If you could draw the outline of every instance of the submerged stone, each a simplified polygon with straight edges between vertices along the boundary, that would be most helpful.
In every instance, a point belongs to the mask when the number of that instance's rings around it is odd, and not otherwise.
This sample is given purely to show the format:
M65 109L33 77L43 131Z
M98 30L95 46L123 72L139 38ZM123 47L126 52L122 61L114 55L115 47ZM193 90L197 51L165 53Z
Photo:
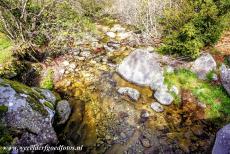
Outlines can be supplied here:
M157 102L155 102L151 104L151 107L154 111L159 112L163 112L164 110L163 106Z
M64 100L62 100L58 102L57 105L56 110L60 119L61 120L57 123L60 124L64 124L68 119L71 113L71 109L68 101Z
M122 95L127 95L132 99L136 101L139 99L140 95L139 91L135 89L127 87L122 87L118 88L118 93Z

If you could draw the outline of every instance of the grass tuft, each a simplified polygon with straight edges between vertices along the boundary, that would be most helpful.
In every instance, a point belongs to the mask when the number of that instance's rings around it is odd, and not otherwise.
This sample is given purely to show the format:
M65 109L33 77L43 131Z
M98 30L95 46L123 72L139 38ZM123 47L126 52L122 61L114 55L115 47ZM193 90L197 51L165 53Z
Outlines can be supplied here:
M220 116L222 114L226 115L230 115L230 98L222 86L216 85L214 85L206 81L200 80L197 77L194 73L188 70L182 69L170 74L165 74L165 83L167 84L169 88L175 85L181 89L190 90L197 99L203 103L211 107L207 111L207 117L211 118L215 118Z

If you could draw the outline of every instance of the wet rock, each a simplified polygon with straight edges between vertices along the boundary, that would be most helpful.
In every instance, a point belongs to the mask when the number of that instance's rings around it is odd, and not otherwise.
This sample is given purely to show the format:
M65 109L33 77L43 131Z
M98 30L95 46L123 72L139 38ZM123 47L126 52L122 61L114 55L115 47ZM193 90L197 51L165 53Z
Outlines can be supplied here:
M86 51L82 51L79 55L82 57L89 58L91 56L91 52L88 50L84 50Z
M154 111L159 112L163 112L164 110L163 106L160 104L156 102L155 102L151 104L151 107Z
M116 33L112 32L108 32L105 34L111 38L115 38L116 37Z
M192 125L191 129L194 135L201 136L204 132L202 127L198 125L196 126L197 125L193 126Z
M230 150L230 124L229 124L225 126L217 132L216 139L212 152L214 154L229 154Z
M0 87L0 105L8 106L8 110L3 118L5 120L7 127L8 127L18 133L14 135L20 138L16 144L21 145L31 145L38 144L36 145L56 144L58 140L55 132L52 126L52 118L49 113L52 110L44 105L48 103L48 100L40 93L35 90L17 82L6 80L2 80ZM40 100L43 100L44 103L40 103ZM17 136L17 134L22 134L21 136Z
M140 49L136 49L136 50L132 52L129 56L124 59L122 63L118 66L117 72L124 78L130 82L140 85L145 86L150 86L154 83L156 83L160 81L163 81L163 71L156 59L155 59L153 54L147 51Z
M60 119L58 123L59 124L64 124L68 119L71 113L71 109L68 101L64 100L62 100L58 102L57 105L56 110Z
M127 87L122 87L118 88L118 93L122 95L127 95L132 99L136 101L139 99L140 95L139 91L135 89Z
M230 68L228 68L223 64L222 63L220 76L221 78L221 82L223 86L229 95L230 95Z
M173 101L174 99L172 95L166 91L161 90L157 90L154 94L154 96L158 102L162 104L163 105L170 105Z
M206 79L207 74L211 71L214 70L216 70L216 63L214 59L211 55L207 53L196 59L192 66L191 70L196 73L199 79Z
M114 42L108 42L107 45L109 47L111 47L115 49L119 49L120 47L120 43Z
M104 49L108 52L114 52L116 50L114 48L107 46L109 45L104 45Z
M144 110L141 112L141 116L139 117L144 118L148 118L150 115L148 111Z
M140 140L142 145L147 148L151 147L150 141L151 140L144 138Z

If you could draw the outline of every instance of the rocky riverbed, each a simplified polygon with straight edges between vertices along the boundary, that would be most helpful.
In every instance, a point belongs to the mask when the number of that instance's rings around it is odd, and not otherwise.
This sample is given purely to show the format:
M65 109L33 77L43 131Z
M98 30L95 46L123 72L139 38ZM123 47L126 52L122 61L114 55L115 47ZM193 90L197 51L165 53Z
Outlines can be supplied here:
M206 60L198 60L195 64L186 62L156 53L152 47L138 47L139 40L132 31L128 31L120 25L116 25L109 27L98 25L98 30L101 36L97 38L90 36L80 43L76 49L70 51L63 57L57 59L58 63L52 62L46 67L54 70L55 89L66 97L70 101L72 109L72 113L69 120L59 135L61 142L70 145L84 145L84 151L91 153L177 153L201 153L210 152L214 142L215 134L220 125L214 123L215 119L208 119L207 114L210 106L201 102L194 96L190 90L181 88L174 85L170 90L164 82L164 76L165 72L173 73L176 69L189 69L192 65L195 73L201 72L203 79L208 72L214 68L206 68L210 66L216 67L215 61L209 55L202 58ZM175 95L180 98L180 103L175 105ZM208 70L203 71L200 67Z
M224 101L219 98L214 100L210 103L204 102L202 92L208 93L206 84L213 84L218 87L221 81L228 92L229 90L229 69L224 64L222 67L222 73L220 77L213 72L218 69L215 61L210 54L204 54L194 62L188 62L157 53L153 47L143 44L141 37L118 24L113 25L109 27L97 24L97 35L87 35L83 38L75 41L72 48L69 48L65 54L52 60L47 60L42 63L38 63L41 67L41 78L47 76L47 71L52 69L53 75L54 89L59 93L64 100L58 102L51 92L37 89L39 94L44 93L50 97L43 99L48 102L52 102L56 109L55 112L51 105L51 113L57 113L58 117L43 124L40 124L38 119L39 130L45 127L50 128L51 133L45 132L38 132L38 137L45 137L46 133L54 135L41 141L48 141L51 137L53 144L62 144L74 146L83 145L83 153L101 153L116 154L125 153L129 154L144 153L148 154L163 153L210 153L214 143L216 133L219 128L229 121L229 117L221 115L217 110L223 106L217 103L222 102L226 105L225 108L229 108L230 99L224 90L216 88L219 94L224 95ZM187 77L181 76L177 78L169 78L175 76L181 70L190 70ZM36 142L41 138L32 138ZM7 88L14 94L14 89ZM210 81L202 81L207 79L208 75ZM51 127L54 119L54 128ZM26 134L32 136L27 132L21 132ZM209 75L210 72L214 74Z

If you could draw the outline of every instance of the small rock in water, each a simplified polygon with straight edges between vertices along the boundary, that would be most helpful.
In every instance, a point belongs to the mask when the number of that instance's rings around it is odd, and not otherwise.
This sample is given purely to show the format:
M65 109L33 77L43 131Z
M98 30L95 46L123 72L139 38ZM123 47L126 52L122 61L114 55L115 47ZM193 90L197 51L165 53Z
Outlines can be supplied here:
M60 122L59 120L58 124L64 124L68 119L70 115L71 111L71 109L68 101L64 100L62 100L57 103L57 107L56 109L58 114L60 118Z
M104 49L108 52L112 52L115 51L113 48L108 46L109 45L104 45Z
M154 111L159 112L163 112L164 110L163 106L160 104L156 102L155 102L151 104L151 107Z
M163 105L170 105L173 101L174 99L172 95L171 97L171 94L166 91L161 90L157 90L154 94L154 96L158 102L162 104Z
M136 101L139 99L140 95L139 91L138 91L135 89L127 87L121 87L119 88L118 89L118 93L123 95L127 95L132 99Z
M111 38L115 38L116 37L116 33L112 32L108 32L105 34Z
M112 47L112 48L116 49L120 48L120 43L112 42L108 42L107 45L108 47Z
M86 50L82 52L81 51L80 56L87 58L89 58L91 56L91 52L87 50Z
M147 118L151 115L148 113L148 111L145 110L141 112L141 118Z
M143 138L145 139L142 139L140 140L143 146L147 148L149 148L151 145L149 139Z

